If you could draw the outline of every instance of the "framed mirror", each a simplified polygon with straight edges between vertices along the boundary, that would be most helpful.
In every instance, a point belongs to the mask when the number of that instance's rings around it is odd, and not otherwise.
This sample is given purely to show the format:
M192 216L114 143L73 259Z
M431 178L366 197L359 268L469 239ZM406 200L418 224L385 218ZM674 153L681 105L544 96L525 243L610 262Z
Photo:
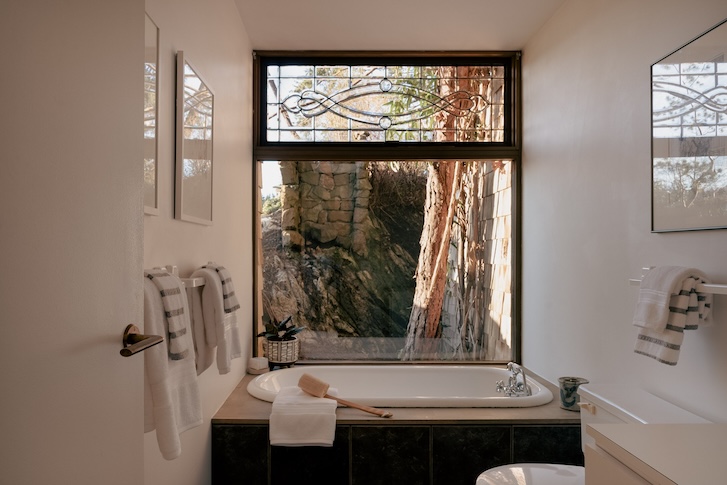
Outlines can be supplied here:
M208 225L212 225L213 167L213 130L214 96L208 85L186 57L183 51L177 51L176 135L175 194L175 219Z
M682 231L727 228L727 58L727 19L686 45L652 65L652 232Z
M157 122L158 104L158 69L159 47L159 29L147 13L145 19L144 83L144 127L143 131L144 171L144 213L154 215L159 215L157 177L158 141L158 126Z

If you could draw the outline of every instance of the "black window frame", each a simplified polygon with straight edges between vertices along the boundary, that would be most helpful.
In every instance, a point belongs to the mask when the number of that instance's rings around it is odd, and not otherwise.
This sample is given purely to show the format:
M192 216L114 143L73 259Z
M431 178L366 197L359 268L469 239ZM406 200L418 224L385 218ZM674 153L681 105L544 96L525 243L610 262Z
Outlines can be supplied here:
M511 315L512 323L512 360L521 362L521 196L522 122L521 51L472 51L450 52L402 51L253 51L253 173L255 184L253 199L256 214L253 221L254 275L253 336L255 336L262 317L260 294L262 285L261 250L259 246L259 211L260 161L303 161L410 160L428 161L443 160L511 160L513 164L512 223L513 258ZM265 90L267 65L303 65L324 63L330 65L379 65L383 63L403 65L440 65L455 66L500 65L505 68L506 97L504 101L505 117L503 142L269 142L264 139L264 128L267 124ZM258 355L259 345L254 345L254 354ZM468 361L455 361L459 365Z

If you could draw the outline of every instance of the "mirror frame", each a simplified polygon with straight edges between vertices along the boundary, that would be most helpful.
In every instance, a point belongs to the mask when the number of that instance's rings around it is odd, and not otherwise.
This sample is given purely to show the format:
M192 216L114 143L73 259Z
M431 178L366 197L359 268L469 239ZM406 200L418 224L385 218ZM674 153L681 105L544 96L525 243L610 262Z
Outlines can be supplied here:
M158 157L159 115L159 28L147 13L145 16L144 86L144 127L143 131L144 171L144 213L150 215L159 215L158 188ZM149 78L147 68L148 64L153 64L153 80ZM153 92L153 100L149 104L147 98L149 92ZM146 123L153 119L153 130L149 129L151 125ZM153 132L153 136L147 137L148 132ZM147 159L152 161L147 168ZM149 201L147 191L152 194ZM148 182L146 174L150 175Z
M651 67L652 159L651 232L689 231L727 228L727 18L685 45L655 63Z
M184 51L177 51L176 132L175 182L175 219L211 226L213 219L213 145L214 94L209 86L185 56ZM204 177L209 180L204 180L202 187L190 185L189 177L185 175L185 162L192 159L188 158L192 147L190 143L193 139L186 137L187 125L188 103L190 99L198 100L202 99L209 104L209 115L203 115L204 123L202 129L204 133L202 149L204 158L195 158L194 160L209 161L209 167L204 169ZM190 83L190 79L195 81Z

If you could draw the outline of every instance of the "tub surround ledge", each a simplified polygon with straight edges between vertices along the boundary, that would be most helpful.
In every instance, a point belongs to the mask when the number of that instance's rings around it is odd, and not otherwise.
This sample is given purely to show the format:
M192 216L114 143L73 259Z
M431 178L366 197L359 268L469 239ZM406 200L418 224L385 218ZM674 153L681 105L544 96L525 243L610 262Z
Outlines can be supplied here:
M336 412L338 424L370 424L383 425L387 423L404 425L415 424L513 424L517 423L540 424L580 425L580 413L564 410L560 406L558 396L559 391L556 386L533 373L534 378L550 389L555 397L550 403L544 405L524 408L384 408L392 411L394 417L385 419L354 409L339 407ZM241 381L212 419L212 424L268 424L272 404L253 397L247 391L247 384L257 376L247 375Z

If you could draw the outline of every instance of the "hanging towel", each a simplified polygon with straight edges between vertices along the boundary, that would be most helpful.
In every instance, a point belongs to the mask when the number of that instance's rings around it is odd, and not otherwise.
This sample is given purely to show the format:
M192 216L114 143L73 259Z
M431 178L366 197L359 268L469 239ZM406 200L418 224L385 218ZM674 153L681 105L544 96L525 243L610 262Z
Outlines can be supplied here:
M228 270L222 266L210 261L204 268L211 269L215 271L218 275L220 280L222 290L223 306L224 313L231 313L241 308L235 295L235 291L231 276Z
M711 309L712 295L708 293L700 293L695 290L698 283L709 283L706 277L699 269L672 267L653 268L644 276L634 317L634 324L640 328L634 351L639 354L647 356L667 365L677 365L685 330L692 330L707 323Z
M172 360L179 360L183 359L189 355L189 347L185 345L185 341L184 337L187 332L188 313L184 311L185 302L184 287L179 279L165 270L160 269L156 269L151 271L145 271L143 275L154 283L160 295L167 324L168 345L169 357Z
M312 397L296 386L281 388L274 400L270 417L269 434L271 445L282 446L332 446L334 440L336 424L336 411L337 403L334 399Z
M231 277L226 269L213 263L209 263L194 272L191 277L205 277L205 284L202 291L202 308L204 331L207 347L217 347L216 361L220 374L229 373L231 360L240 357L242 352L237 322L236 311L240 306L236 297Z
M145 383L145 432L156 431L158 445L162 455L168 461L180 456L182 451L180 433L202 424L202 410L194 359L190 351L181 359L171 358L168 349L169 340L165 338L163 343L144 351ZM169 322L159 289L151 279L144 277L144 333L168 336L168 329ZM189 326L187 299L182 299L182 307L185 311L179 317L179 322L186 330ZM187 350L193 346L191 332L183 332L178 338ZM180 288L183 282L174 276L177 280Z
M211 366L214 359L214 347L209 345L206 338L202 305L202 288L186 288L190 311L190 316L195 355L195 362L197 375L199 375Z

